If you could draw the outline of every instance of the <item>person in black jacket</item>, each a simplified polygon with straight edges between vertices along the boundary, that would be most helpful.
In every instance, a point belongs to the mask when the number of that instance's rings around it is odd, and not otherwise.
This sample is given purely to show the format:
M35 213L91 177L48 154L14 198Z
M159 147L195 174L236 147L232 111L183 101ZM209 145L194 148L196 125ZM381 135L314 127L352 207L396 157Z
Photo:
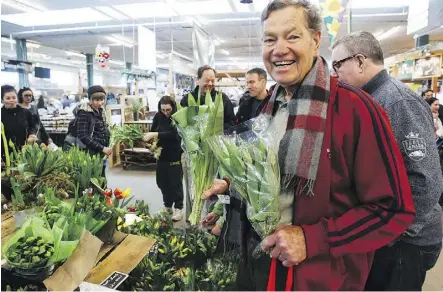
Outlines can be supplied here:
M428 89L422 92L422 97L427 101L432 98L436 96L434 96L434 91L432 89ZM443 120L443 105L440 104L439 107L439 118L442 122Z
M171 117L177 110L175 101L169 96L163 96L158 103L158 111L154 117L150 133L145 134L143 140L147 142L158 137L158 144L162 148L160 156L157 162L156 179L157 184L163 195L165 211L173 215L172 218L175 221L180 221L183 215L183 202L184 198L183 187L183 171L181 161L181 141L176 128L173 124Z
M11 85L3 85L1 88L1 100L4 105L1 109L1 121L4 127L5 134L8 144L11 140L19 151L25 145L27 141L32 142L37 140L34 122L30 111L19 106L16 91ZM4 155L4 145L1 147L2 159Z
M106 120L105 113L103 108L105 100L106 94L105 90L99 85L89 87L88 92L89 102L79 106L76 119L77 135L78 139L86 146L86 151L92 155L109 156L112 154L112 150L109 146L110 138L110 131ZM105 177L105 165L102 174Z
M249 95L249 97L244 99L240 104L239 108L236 115L236 124L240 124L257 116L268 102L270 97L266 88L267 79L267 75L266 71L260 68L255 68L250 70L246 74L246 79Z
M27 109L31 112L34 123L36 127L36 131L38 139L39 140L47 145L53 141L49 136L44 126L41 122L37 107L31 103L34 101L34 98L33 92L29 87L25 87L20 89L18 93L18 101L21 107Z
M209 91L213 101L218 93L214 88L215 84L215 79L216 71L211 67L206 65L199 68L197 72L197 81L198 85L191 94L197 101L199 92L201 96L200 103L203 105L205 101L205 94ZM235 116L232 103L226 94L222 93L223 98L224 114L224 128L225 130L235 125ZM188 106L188 95L185 95L180 102L181 106L186 107Z

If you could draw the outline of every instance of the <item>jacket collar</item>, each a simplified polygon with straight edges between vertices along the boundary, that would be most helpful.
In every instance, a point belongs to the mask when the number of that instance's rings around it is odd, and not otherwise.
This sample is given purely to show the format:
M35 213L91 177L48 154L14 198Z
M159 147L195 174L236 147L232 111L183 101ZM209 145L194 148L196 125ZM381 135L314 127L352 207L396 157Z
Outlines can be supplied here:
M361 88L363 90L370 94L372 94L382 85L388 81L390 77L386 70L384 69L381 71L376 75L366 84Z

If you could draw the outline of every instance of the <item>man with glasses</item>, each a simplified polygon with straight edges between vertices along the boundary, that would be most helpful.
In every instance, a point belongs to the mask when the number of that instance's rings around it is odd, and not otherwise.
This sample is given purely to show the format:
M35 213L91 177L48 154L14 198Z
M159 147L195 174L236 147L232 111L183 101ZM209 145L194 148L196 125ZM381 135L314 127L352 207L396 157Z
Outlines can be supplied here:
M435 265L442 246L442 210L438 203L443 187L443 180L439 163L439 158L435 144L433 124L429 107L425 101L401 82L390 76L384 68L384 62L383 53L379 43L373 35L367 32L356 32L340 38L333 44L332 65L336 75L340 80L360 88L370 94L386 111L391 122L395 137L403 155L413 196L416 212L416 219L406 232L399 238L376 252L374 261L365 290L421 290L427 271Z

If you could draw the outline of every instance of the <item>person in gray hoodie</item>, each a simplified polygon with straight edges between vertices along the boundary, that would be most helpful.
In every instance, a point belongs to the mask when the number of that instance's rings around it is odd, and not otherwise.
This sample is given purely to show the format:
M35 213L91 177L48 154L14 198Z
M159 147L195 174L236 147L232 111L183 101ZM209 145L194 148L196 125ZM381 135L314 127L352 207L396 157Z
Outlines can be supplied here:
M401 82L390 76L384 68L384 57L380 44L374 36L367 32L356 32L337 39L333 45L332 64L336 76L342 81L362 89L368 93L385 109L391 122L395 137L403 155L413 196L416 212L416 219L404 234L394 242L376 251L373 265L365 289L370 291L391 290L421 290L426 276L426 272L434 266L440 253L442 245L442 209L438 202L443 189L443 181L434 134L432 117L429 107L425 101Z

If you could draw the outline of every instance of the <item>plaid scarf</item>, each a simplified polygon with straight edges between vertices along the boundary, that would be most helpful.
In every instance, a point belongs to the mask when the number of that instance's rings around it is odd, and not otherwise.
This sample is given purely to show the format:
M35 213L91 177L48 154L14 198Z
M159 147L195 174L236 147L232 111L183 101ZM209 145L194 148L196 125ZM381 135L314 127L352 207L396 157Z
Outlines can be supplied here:
M279 150L279 161L281 176L282 190L292 190L296 189L296 195L304 193L308 195L313 195L313 190L318 168L321 153L326 122L330 90L330 77L328 67L326 61L319 55L316 59L312 68L294 94L288 104L288 108L289 116L286 131L280 143ZM279 84L275 89L271 98L267 106L264 111L265 114L273 115L277 112L276 104L276 99L283 89Z

